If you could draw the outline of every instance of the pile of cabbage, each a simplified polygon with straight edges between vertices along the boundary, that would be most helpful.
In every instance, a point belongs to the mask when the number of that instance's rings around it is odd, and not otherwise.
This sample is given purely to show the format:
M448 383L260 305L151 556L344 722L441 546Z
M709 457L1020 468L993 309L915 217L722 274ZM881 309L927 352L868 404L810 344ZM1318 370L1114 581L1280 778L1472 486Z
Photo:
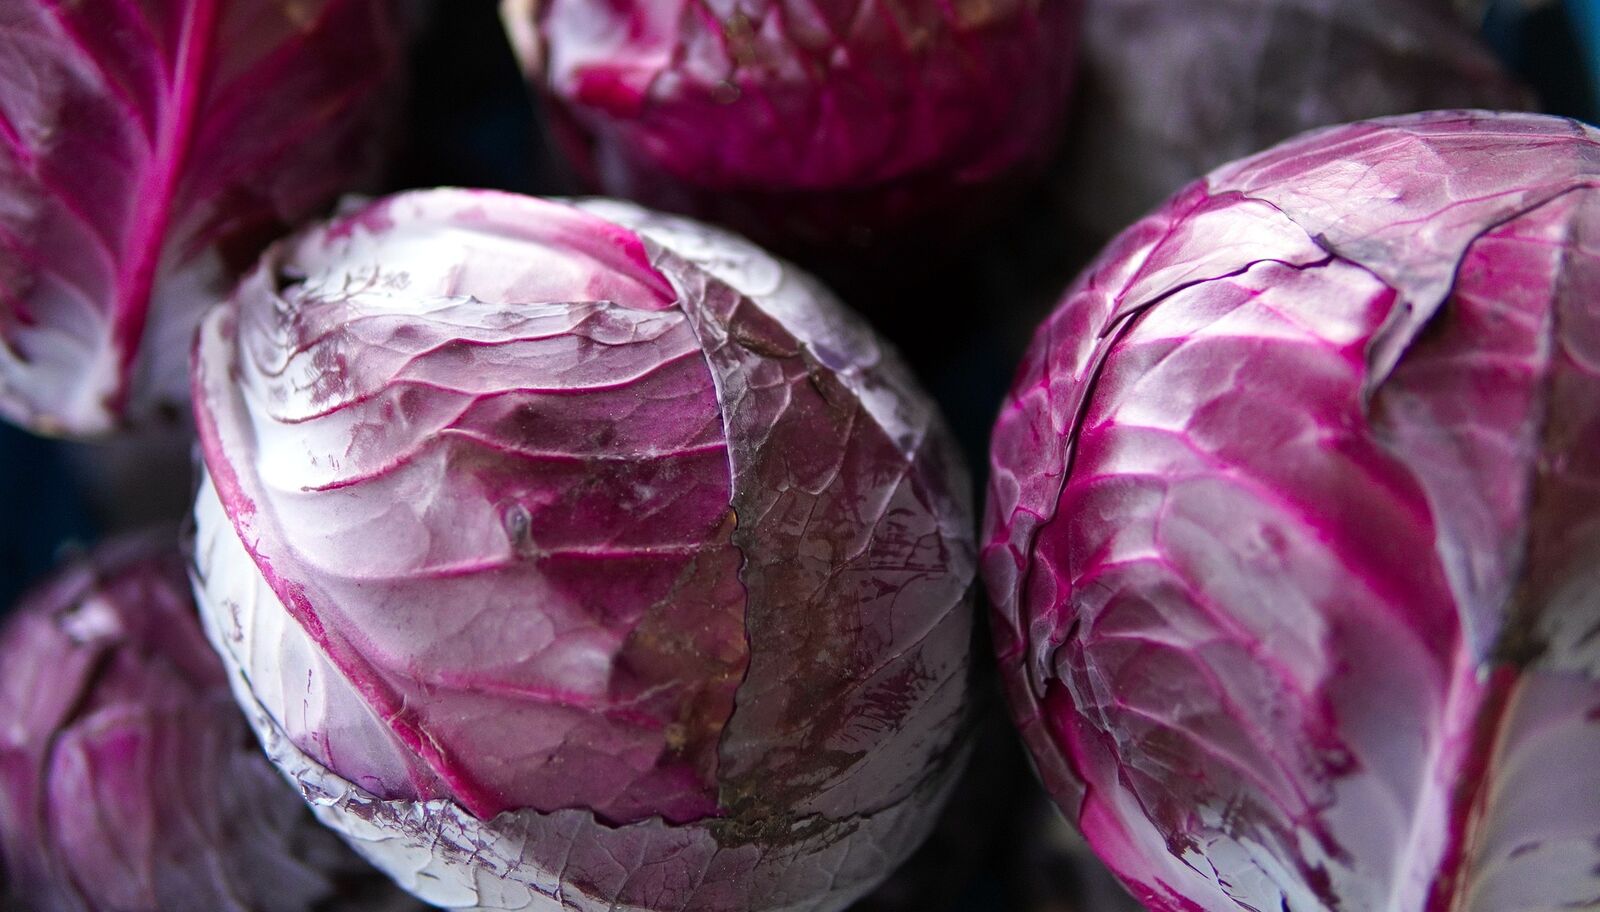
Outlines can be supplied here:
M976 907L1173 912L1528 912L1592 908L1600 894L1600 225L1600 130L1543 113L1444 0L1224 0L1199 11L1171 0L504 0L498 11L395 0L148 0L95 4L0 1L0 418L56 442L35 451L76 478L102 527L168 523L58 550L59 566L0 621L0 909L34 912L370 912L431 907L499 912L955 912ZM425 99L449 79L428 63L457 14L504 38L482 55L528 97L570 183L607 197L560 196L553 170L528 168L541 195L447 186L418 151ZM860 288L919 288L927 304L838 299L808 267ZM944 417L1012 377L990 434ZM17 489L46 474L10 469L0 437L0 476ZM1056 302L1046 315L1014 289L1043 287Z

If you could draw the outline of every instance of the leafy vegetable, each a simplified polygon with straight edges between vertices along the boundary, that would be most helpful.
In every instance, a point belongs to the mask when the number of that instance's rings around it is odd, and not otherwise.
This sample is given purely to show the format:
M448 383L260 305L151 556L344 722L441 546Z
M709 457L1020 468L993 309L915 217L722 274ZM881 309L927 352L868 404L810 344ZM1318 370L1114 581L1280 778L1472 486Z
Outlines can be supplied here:
M1076 54L1078 0L856 0L713 2L622 0L502 0L509 32L532 82L548 96L568 153L587 182L608 193L722 221L764 239L827 249L872 243L881 235L928 228L922 220L943 216L938 230L947 235L963 231L965 215L994 205L997 188L1044 165L1056 147Z
M568 909L838 909L869 889L926 834L959 767L968 705L969 585L975 559L965 474L941 421L890 352L812 280L730 235L603 200L567 205L489 192L439 190L391 197L278 246L202 326L194 375L197 420L208 477L196 506L198 591L267 750L328 822L419 897L450 907L521 909L557 896Z
M60 3L55 0L0 0L0 279L0 416L49 434L97 435L183 407L185 368L195 322L270 239L372 175L381 161L385 97L393 92L399 61L399 35L388 0L144 0L140 2Z
M1214 172L1117 238L1040 330L995 431L983 561L1012 706L1047 785L1098 852L1153 910L1541 910L1592 905L1600 882L1600 601L1594 597L1600 538L1600 133L1571 121L1532 115L1444 112L1374 121L1312 133Z
M1201 4L1178 0L1102 0L1086 5L1083 46L1084 90L1072 131L1059 192L1072 223L1106 239L1205 172L1308 129L1366 118L1439 108L1523 108L1531 101L1465 26L1448 0L1213 0Z
M169 912L175 910L305 912L328 902L365 867L313 821L297 798L261 755L228 691L226 673L206 642L194 610L182 557L165 535L115 541L68 567L24 600L17 615L0 628L0 859L11 898L29 912Z

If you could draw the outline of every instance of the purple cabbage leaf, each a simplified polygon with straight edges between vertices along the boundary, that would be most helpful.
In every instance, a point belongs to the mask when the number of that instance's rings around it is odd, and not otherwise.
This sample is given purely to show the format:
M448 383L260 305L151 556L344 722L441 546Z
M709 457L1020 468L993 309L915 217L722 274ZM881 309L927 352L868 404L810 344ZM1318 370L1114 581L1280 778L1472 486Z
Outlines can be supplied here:
M186 412L186 360L198 314L217 300L270 240L372 176L381 164L387 104L400 64L400 35L390 0L155 0L73 3L45 0L0 0L0 272L0 416L42 433L90 437Z

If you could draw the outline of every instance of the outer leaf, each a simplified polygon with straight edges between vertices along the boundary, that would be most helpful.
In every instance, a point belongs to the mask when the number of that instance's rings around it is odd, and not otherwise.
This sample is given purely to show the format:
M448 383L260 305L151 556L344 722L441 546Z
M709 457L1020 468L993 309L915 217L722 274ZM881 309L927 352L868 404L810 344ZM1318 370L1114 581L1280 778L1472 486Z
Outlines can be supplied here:
M30 912L165 912L177 909L304 912L332 899L338 885L361 873L361 864L306 816L293 794L262 759L229 696L223 667L207 646L196 618L181 557L165 536L109 544L32 594L0 633L0 855L13 899Z
M1507 694L1505 714L1489 763L1494 777L1480 786L1478 815L1461 850L1469 862L1463 866L1455 909L1483 912L1511 909L1587 909L1600 904L1600 869L1595 866L1595 821L1600 818L1600 772L1593 760L1600 752L1600 690L1592 676L1558 672L1525 677Z
M1086 6L1083 49L1084 88L1059 189L1070 220L1101 238L1110 236L1207 171L1311 128L1384 115L1440 108L1528 108L1530 101L1462 22L1448 0L1216 0L1199 4L1175 0L1105 0Z
M197 506L199 591L216 640L237 673L236 688L278 764L306 786L320 813L409 888L435 903L486 908L835 909L866 890L925 833L959 762L970 628L965 595L973 563L961 469L937 416L877 340L808 279L733 237L615 203L564 205L492 193L438 191L393 197L279 247L203 325L195 373L197 416L210 479Z
M529 77L553 101L567 149L581 174L604 192L722 221L758 237L831 249L918 227L918 221L940 214L945 235L961 230L951 210L981 211L1000 186L1043 165L1055 150L1076 55L1078 0L804 0L617 2L606 0L503 0L504 17Z
M1576 123L1533 116L1451 113L1394 118L1314 133L1215 172L1115 241L1041 330L995 432L985 565L1012 703L1048 785L1099 852L1154 910L1531 910L1594 902L1600 815L1580 798L1590 783L1565 760L1600 735L1591 692L1600 674L1600 603L1594 597L1600 395L1590 355L1600 279L1600 136ZM1523 810L1554 800L1567 810L1542 816Z
M398 72L399 34L387 0L114 0L75 4L57 0L2 0L0 9L0 415L44 433L95 435L183 407L188 346L200 311L224 294L232 279L275 236L373 175L380 161L386 103Z

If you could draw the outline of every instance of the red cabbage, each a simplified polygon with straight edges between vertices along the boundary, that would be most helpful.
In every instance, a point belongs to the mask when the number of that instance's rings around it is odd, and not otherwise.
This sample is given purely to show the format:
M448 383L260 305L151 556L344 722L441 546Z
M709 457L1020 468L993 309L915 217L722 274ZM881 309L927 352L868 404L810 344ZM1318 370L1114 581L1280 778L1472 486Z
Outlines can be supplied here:
M1367 118L1440 108L1523 108L1531 101L1444 0L1098 0L1087 5L1084 18L1082 94L1073 123L1059 189L1070 220L1102 240L1108 238L1207 171L1308 129Z
M1121 235L1076 283L1037 335L995 430L983 559L1000 659L1015 714L1047 786L1099 854L1152 910L1538 910L1588 907L1600 889L1600 455L1600 132L1571 121L1535 115L1434 112L1317 131L1213 172Z
M175 538L151 535L118 540L73 563L26 598L0 632L0 890L29 912L171 912L176 909L227 912L307 912L327 906L366 867L313 821L296 795L263 757L229 692L225 671L202 633Z
M144 0L140 2L5 0L0 5L0 298L0 417L51 434L94 435L182 411L186 401L185 368L195 322L271 239L374 173L381 160L385 97L394 91L401 42L390 0Z
M198 500L197 587L242 699L275 762L300 783L321 817L419 897L447 906L515 910L561 898L565 908L733 911L842 908L904 859L930 828L960 764L968 705L970 582L975 563L966 475L942 422L890 351L811 279L733 236L612 202L564 204L489 192L438 190L391 197L278 245L202 325L194 370L196 415L208 477Z
M1075 62L1079 0L740 0L502 0L507 27L531 81L544 92L568 154L588 183L610 194L731 224L759 239L830 250L915 230L943 236L960 233L971 214L993 206L998 190L1040 168L1056 148Z

